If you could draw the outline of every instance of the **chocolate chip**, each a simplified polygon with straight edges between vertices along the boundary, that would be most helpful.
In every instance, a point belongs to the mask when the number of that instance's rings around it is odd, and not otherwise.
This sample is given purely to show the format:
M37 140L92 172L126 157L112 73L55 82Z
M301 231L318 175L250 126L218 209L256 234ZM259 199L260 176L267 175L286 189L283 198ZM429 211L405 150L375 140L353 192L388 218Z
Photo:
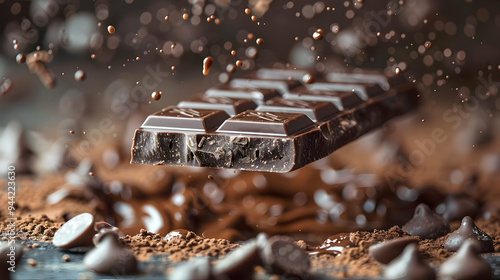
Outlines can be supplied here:
M97 273L119 275L132 274L137 272L137 261L132 251L121 244L117 233L110 231L106 231L99 244L85 255L83 262L86 269L93 271Z
M217 279L252 279L253 272L256 265L260 265L261 261L259 253L259 246L257 241L255 239L248 241L244 244L231 252L213 266L213 276Z
M414 236L418 236L424 239L434 239L438 237L442 236L450 232L450 228L447 222L432 212L428 206L424 204L419 204L416 208L413 218L405 224L402 228L405 231Z
M443 279L457 279L461 280L470 279L484 279L482 280L492 279L492 269L490 265L480 258L476 252L475 243L478 241L466 240L465 242L459 250L457 254L451 257L442 264L439 270L439 276Z
M92 237L93 244L97 246L105 236L109 234L113 234L117 236L117 238L119 238L123 235L118 228L111 225L105 222L98 222L93 228L99 231Z
M410 244L418 244L420 238L416 237L402 237L404 238L399 238L383 242L373 245L369 249L369 255L375 260L384 264L388 264L402 253L406 247Z
M462 246L466 240L477 240L479 253L490 253L494 252L494 248L492 238L487 234L477 227L471 217L467 216L462 219L461 226L456 230L449 235L445 242L444 247L448 250L453 252L458 250Z
M203 280L207 280L211 279L211 266L209 258L205 257L199 257L190 261L184 262L176 266L172 274L169 275L169 279L188 279Z
M450 195L445 198L444 207L445 209L443 214L443 218L449 221L457 221L461 219L466 216L474 217L478 214L479 210L479 206L475 200L466 196Z
M92 238L95 233L94 228L94 218L92 214L88 213L83 213L74 217L67 222L54 234L53 243L55 247L62 248L71 248L81 246L93 246Z
M261 252L262 259L264 263L264 267L269 273L282 274L289 276L303 278L307 278L310 266L310 261L307 252L296 245L289 238L281 236L274 236L269 238L267 244L265 244Z
M419 280L423 279L432 280L437 279L434 270L421 259L418 253L417 246L416 244L410 244L404 249L403 253L386 266L383 275L383 279L392 279Z

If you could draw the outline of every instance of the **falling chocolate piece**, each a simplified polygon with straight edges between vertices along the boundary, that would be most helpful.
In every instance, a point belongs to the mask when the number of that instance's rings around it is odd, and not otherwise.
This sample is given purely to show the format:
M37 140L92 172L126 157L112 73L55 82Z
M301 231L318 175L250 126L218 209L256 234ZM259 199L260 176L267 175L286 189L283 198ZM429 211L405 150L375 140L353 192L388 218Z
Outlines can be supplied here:
M494 252L493 241L491 237L476 226L472 218L467 216L462 219L461 226L456 230L449 235L445 242L444 247L448 250L454 252L458 250L467 240L474 240L478 242L478 253L490 253Z
M416 207L414 215L412 219L405 224L402 228L405 231L414 236L418 236L424 239L434 239L444 235L450 232L450 227L446 221L435 214L434 214L426 204L421 203Z
M479 211L479 207L477 203L474 199L464 195L463 196L455 195L450 195L445 198L444 204L445 210L442 217L448 221L457 221L462 219L463 217L468 216L475 217Z
M211 266L210 259L206 257L198 257L192 260L184 262L176 266L172 274L170 274L168 279L182 279L203 280L211 280Z
M261 252L262 259L264 263L264 267L269 273L282 274L293 277L297 277L303 279L309 276L310 261L307 252L293 243L289 238L282 236L274 236L269 238L267 243L264 247Z
M416 237L402 237L404 238L399 238L383 242L373 245L369 248L369 255L375 260L379 262L384 264L388 264L402 253L408 245L413 244L418 244L420 238Z
M441 265L438 273L441 279L467 280L478 279L485 280L492 279L492 267L480 257L476 252L477 249L474 243L478 241L466 240L456 255L452 256Z
M376 79L384 79L392 88L384 90L375 82L365 82L362 75L357 77L359 82L315 82L301 86L300 82L282 73L272 77L258 77L252 76L230 80L229 84L207 90L204 94L205 98L212 97L223 97L234 102L239 99L250 99L261 107L229 116L216 102L211 107L204 104L203 109L197 103L194 109L181 103L149 116L135 133L131 162L141 164L185 166L199 166L273 172L288 172L302 167L329 154L394 117L407 112L416 107L418 103L417 92L414 86L403 78L401 82L381 76Z
M259 247L258 242L254 239L248 241L238 248L235 249L213 266L212 273L215 278L223 280L228 279L252 279L253 272L256 265L260 265L261 261L259 253Z
M409 244L404 250L402 254L387 265L384 271L383 276L384 279L394 279L417 280L432 280L436 279L436 275L433 269L422 260L419 255L416 244Z
M67 222L54 234L53 243L55 247L66 249L81 246L93 246L92 238L95 234L94 227L94 218L92 214L88 213L83 213L74 217Z
M322 245L315 247L308 251L308 255L325 254L331 254L335 256L340 255L344 249L351 247L355 245L350 241L350 233L340 233L329 237L324 241Z
M137 260L131 250L125 247L120 243L118 233L111 231L107 231L98 245L86 254L83 261L85 268L97 273L115 275L122 275L133 274L137 272Z
M48 51L36 51L31 53L26 56L26 63L31 72L37 74L40 80L44 85L45 87L50 89L55 87L56 80L53 74L46 69L45 63L49 63L53 58L52 52Z

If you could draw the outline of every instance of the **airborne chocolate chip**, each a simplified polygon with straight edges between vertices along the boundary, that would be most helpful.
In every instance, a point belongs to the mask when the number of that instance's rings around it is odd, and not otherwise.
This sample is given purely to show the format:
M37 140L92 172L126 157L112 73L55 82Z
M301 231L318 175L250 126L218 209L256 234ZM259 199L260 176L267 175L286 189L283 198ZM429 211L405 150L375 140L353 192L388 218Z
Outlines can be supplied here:
M413 244L409 244L405 249L401 255L393 261L385 268L384 275L384 279L391 279L420 280L424 279L428 280L432 280L437 279L434 270L423 261L418 254L417 245Z
M453 252L458 250L467 240L478 240L478 245L479 253L489 253L494 252L493 242L491 237L476 226L474 222L471 217L468 216L463 218L460 228L455 231L449 235L445 242L444 247L448 250Z
M369 255L375 260L384 264L388 264L402 253L406 247L410 244L418 244L420 238L416 237L405 237L403 238L399 238L387 241L374 245L369 248Z
M428 206L424 204L420 204L415 208L415 213L412 219L405 224L402 228L405 231L414 236L418 236L424 239L434 239L438 237L442 236L450 232L450 228L447 222L432 212Z
M288 238L281 236L274 236L269 238L267 244L264 245L262 251L262 258L265 268L269 273L282 274L293 277L306 278L309 276L310 261L307 252L296 245Z
M443 279L455 279L459 280L472 279L480 279L485 280L492 279L492 271L491 266L479 257L476 252L476 241L466 240L456 255L452 256L442 264L439 270L439 276Z

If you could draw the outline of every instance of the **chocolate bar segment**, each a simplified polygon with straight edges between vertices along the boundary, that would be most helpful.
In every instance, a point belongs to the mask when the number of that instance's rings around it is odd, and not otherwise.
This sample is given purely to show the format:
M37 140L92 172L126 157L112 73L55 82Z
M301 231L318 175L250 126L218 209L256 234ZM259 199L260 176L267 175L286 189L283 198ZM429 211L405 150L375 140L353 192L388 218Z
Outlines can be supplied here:
M290 92L285 94L283 98L294 100L322 101L330 102L337 107L337 109L341 111L346 109L352 108L363 103L363 99L359 95L352 91L345 91L323 90L313 90L307 87L299 87Z
M298 100L278 98L273 98L264 104L257 107L257 111L277 112L286 113L301 113L307 115L311 120L315 122L322 121L334 115L339 113L339 109L330 102L316 101Z
M219 88L208 89L204 94L211 97L222 97L238 99L250 99L257 104L262 104L266 101L270 99L280 95L277 90L273 89L244 88L224 87Z
M215 129L226 119L230 117L225 111L217 110L198 109L175 107L169 107L148 117L141 127L144 128L148 128L168 130L173 130L192 131L207 132Z
M371 97L374 97L384 92L377 84L373 84L353 83L350 82L348 83L322 82L312 83L306 86L311 90L324 91L333 91L348 92L350 91L356 93L362 100L366 100Z
M179 107L172 107L148 117L143 126L136 131L132 151L132 163L151 164L162 164L182 166L198 166L274 172L287 172L301 167L326 156L369 131L380 126L386 121L415 108L418 103L418 93L412 83L389 80L390 90L383 90L379 83L355 83L351 78L347 83L333 82L313 83L298 87L299 81L280 80L268 80L251 77L247 79L236 79L218 89L210 89L202 96L193 97L189 102L179 104L186 107L213 97L222 98L221 100L208 101L209 109L198 109ZM237 113L241 108L235 106L234 100L246 100L260 104L257 109ZM220 104L233 106L235 115L226 113L226 109Z
M253 78L240 78L231 80L229 84L232 87L239 88L262 89L273 89L278 91L282 95L288 92L293 88L301 84L298 81L294 80L267 79L260 79L251 77Z
M248 110L229 119L224 122L216 132L221 133L248 135L277 136L291 136L312 127L314 124L311 119L304 114L271 112L267 112Z
M231 98L220 96L212 96L204 94L198 94L186 101L182 101L177 105L178 107L187 108L201 109L222 110L231 116L238 114L247 110L251 110L256 108L257 104L250 99L236 98Z

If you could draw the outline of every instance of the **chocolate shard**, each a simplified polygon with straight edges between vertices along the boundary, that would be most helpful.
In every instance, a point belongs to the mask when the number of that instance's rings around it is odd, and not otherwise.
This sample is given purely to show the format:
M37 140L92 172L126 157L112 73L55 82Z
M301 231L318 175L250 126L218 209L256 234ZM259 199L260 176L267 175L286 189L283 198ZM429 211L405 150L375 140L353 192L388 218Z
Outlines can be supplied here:
M491 237L483 231L477 227L471 217L467 216L462 219L461 226L456 230L449 235L445 242L444 247L448 250L454 252L458 250L467 240L474 240L478 242L478 253L490 253L494 252L493 241Z
M418 244L420 238L416 237L402 237L404 238L399 238L383 242L373 245L369 249L369 255L375 260L381 263L386 264L390 263L392 261L402 253L408 245L413 244Z
M421 203L416 207L414 215L412 219L405 224L402 228L405 231L414 236L418 236L424 239L434 239L444 235L450 232L450 227L448 223L442 218L432 212L429 207L425 204Z
M480 257L477 253L476 241L470 240L466 240L456 255L453 256L446 260L440 267L438 274L443 279L454 279L459 280L480 279L485 280L492 279L492 267Z
M423 261L419 255L416 244L410 244L404 249L403 253L387 265L384 271L383 276L384 279L394 279L417 280L432 280L436 279L436 275L433 269L427 264Z
M270 273L281 274L288 276L304 279L309 277L310 261L307 252L298 246L294 244L290 238L282 236L273 236L267 240L261 251L261 255L266 271Z
M92 214L88 213L83 213L74 217L68 221L56 231L52 242L56 247L60 248L67 249L80 246L93 246L92 238L96 232L95 233L94 226L94 218Z
M168 279L182 279L203 280L208 280L212 279L211 272L211 266L210 259L206 257L197 257L192 260L181 263L177 265L172 273L170 274Z
M261 261L259 253L259 246L256 240L250 240L231 252L213 266L212 273L215 279L219 280L242 279L251 279L254 271L254 267L261 264Z
M105 235L97 246L85 255L83 262L86 269L100 274L117 275L125 275L137 273L137 260L131 250L125 247L120 243L118 233L111 231L107 231Z
M335 82L307 83L304 87L295 79L283 79L283 73L277 74L281 79L269 79L253 77L233 80L227 85L207 90L203 95L194 96L194 100L182 102L176 107L172 107L148 117L141 127L135 131L131 163L162 165L226 168L257 171L288 172L297 169L324 157L392 118L415 108L418 103L417 92L412 82L390 83L394 79L389 79L390 90L384 90L375 82L371 83L353 82L343 83ZM252 102L259 105L258 109L242 111L246 106L236 106L235 100L247 100L247 105ZM182 110L190 115L187 120L185 114L174 114L168 110Z

